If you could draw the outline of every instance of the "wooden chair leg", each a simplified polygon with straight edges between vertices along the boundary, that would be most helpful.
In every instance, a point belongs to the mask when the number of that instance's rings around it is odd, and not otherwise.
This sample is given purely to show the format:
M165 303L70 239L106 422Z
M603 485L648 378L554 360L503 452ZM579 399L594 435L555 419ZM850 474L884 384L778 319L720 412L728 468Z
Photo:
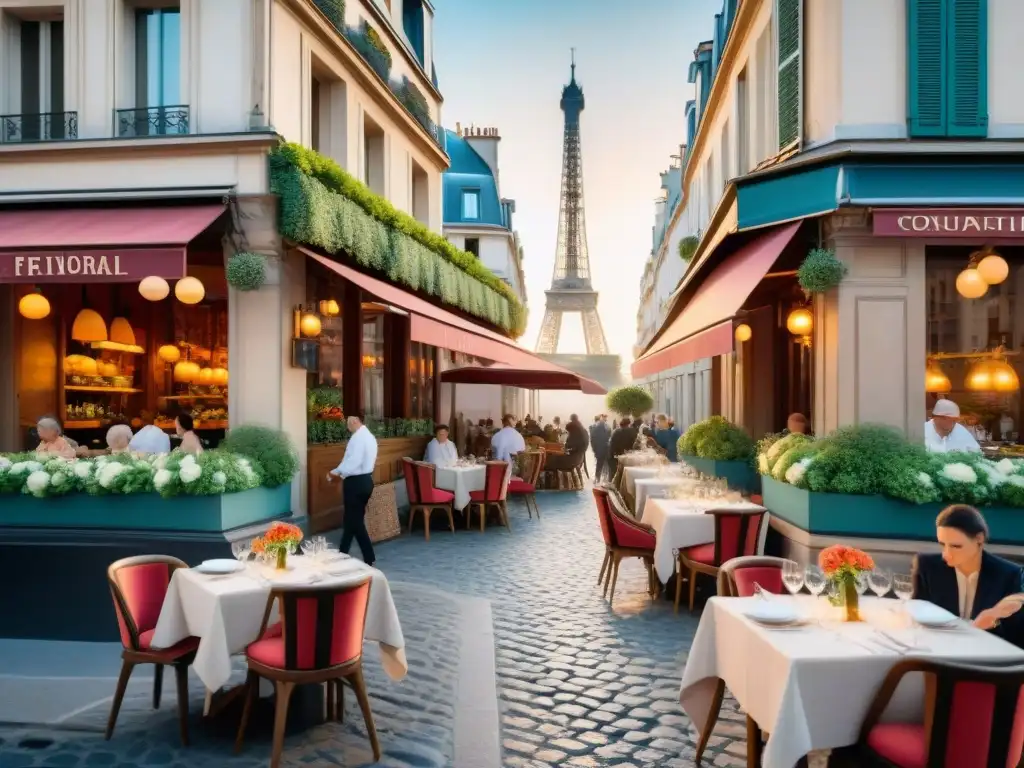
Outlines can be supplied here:
M244 693L243 692L244 702L241 717L235 743L235 753L237 754L241 752L245 734L248 724L253 704L258 695L259 679L256 672L249 670L247 674Z
M453 506L450 505L445 508L448 516L450 529L453 534L455 533L455 526L453 512Z
M188 685L188 665L180 662L174 665L177 693L177 702L179 725L180 738L183 746L189 746L188 726L189 708Z
M334 681L335 694L336 698L335 702L336 716L338 722L344 722L344 685L341 679Z
M374 722L364 678L361 667L357 667L350 679L364 718L375 762L381 760L381 749Z
M153 710L159 709L161 701L163 678L163 673L164 669L163 665L157 664L154 671L153 700Z
M270 764L270 768L280 768L285 733L285 729L290 698L295 687L295 683L275 681L276 697L272 752Z
M499 509L501 518L506 528L511 532L511 528L510 521L507 508L507 502L503 500L504 501L499 501L497 505Z
M697 573L696 569L691 568L689 574L690 581L689 590L689 611L692 612L694 608L696 584L696 577Z
M676 568L676 587L674 601L674 612L678 615L681 601L683 573L681 563L677 561Z
M720 713L725 691L725 684L723 680L719 679L716 685L708 715L708 719L704 729L701 733L696 749L695 763L699 766L704 752Z
M599 575L598 582L599 585L603 583L606 571L608 567L611 557L611 552L606 547L606 550Z
M763 750L761 729L748 714L746 720L747 742L747 766L760 766L762 761L762 754Z
M122 668L118 680L105 735L105 739L109 741L112 737L119 712L126 690L131 675L135 665L134 663L123 659Z
M430 538L430 519L431 511L430 507L423 507L421 511L424 519L425 541L429 542Z
M614 602L614 594L621 558L619 554L615 553L613 556L612 575L608 597L609 601L609 607Z
M408 525L408 530L410 534L412 533L414 521L417 509L416 505L411 505L410 509Z
M538 521L541 517L539 508L535 494L529 494L529 498L532 502Z
M533 518L533 510L531 504L531 494L524 494L523 498L527 508L529 520Z

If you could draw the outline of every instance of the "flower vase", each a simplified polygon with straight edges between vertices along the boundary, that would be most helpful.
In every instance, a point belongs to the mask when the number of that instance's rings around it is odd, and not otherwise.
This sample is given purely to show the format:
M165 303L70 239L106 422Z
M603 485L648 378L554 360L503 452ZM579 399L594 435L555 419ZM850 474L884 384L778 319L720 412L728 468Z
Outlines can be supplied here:
M844 609L844 620L847 622L857 622L861 621L859 609L859 595L855 578L846 578L841 581L840 586Z
M276 570L285 570L287 566L287 549L283 547L277 549L276 554Z

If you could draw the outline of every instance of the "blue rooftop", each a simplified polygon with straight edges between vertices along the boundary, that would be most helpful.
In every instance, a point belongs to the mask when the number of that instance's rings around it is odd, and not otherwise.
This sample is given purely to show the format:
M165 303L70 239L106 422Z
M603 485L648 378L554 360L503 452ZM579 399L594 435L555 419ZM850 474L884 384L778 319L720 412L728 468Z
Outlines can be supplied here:
M450 169L443 174L443 220L445 224L482 224L503 227L508 227L505 210L499 199L496 182L488 165L466 140L447 128L445 134L446 148L451 161Z

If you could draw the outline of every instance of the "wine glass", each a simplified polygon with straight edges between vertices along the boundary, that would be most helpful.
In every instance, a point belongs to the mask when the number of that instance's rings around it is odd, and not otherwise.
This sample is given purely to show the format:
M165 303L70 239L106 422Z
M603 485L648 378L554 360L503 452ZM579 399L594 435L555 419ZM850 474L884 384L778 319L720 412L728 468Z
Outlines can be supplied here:
M826 588L829 581L820 567L812 564L807 566L805 573L805 584L810 592L816 597L819 597Z
M301 543L301 548L303 555L311 557L315 555L316 551L316 541L313 539L304 539Z
M797 561L786 560L783 566L783 582L790 594L794 596L798 594L803 588L805 576L804 570Z
M887 570L877 568L868 573L870 588L877 597L881 598L888 594L892 587L892 576Z
M897 574L893 576L893 590L900 601L901 609L904 613L908 613L908 622L913 629L913 623L910 619L907 609L907 603L913 596L914 588L912 575ZM911 634L912 642L916 645L916 634L912 629Z
M855 587L858 595L863 596L866 592L869 586L868 572L860 571L855 575Z
M251 545L249 541L245 540L239 540L232 543L231 547L233 556L241 563L245 563L249 559L251 552Z

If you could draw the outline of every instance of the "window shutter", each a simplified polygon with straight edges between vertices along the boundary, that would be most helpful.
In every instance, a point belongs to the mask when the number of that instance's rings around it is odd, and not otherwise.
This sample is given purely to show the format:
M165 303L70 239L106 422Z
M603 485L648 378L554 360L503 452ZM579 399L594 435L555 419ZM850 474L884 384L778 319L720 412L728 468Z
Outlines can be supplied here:
M986 137L988 129L987 90L987 10L988 0L948 0L947 21L947 69L948 73L946 93L947 115L947 135L959 137Z
M802 67L803 9L803 0L776 0L778 68L778 131L780 152L800 145L802 137L802 97L803 75Z
M947 90L947 51L946 47L947 27L947 8L950 0L907 0L908 58L908 133L912 137L946 136Z

